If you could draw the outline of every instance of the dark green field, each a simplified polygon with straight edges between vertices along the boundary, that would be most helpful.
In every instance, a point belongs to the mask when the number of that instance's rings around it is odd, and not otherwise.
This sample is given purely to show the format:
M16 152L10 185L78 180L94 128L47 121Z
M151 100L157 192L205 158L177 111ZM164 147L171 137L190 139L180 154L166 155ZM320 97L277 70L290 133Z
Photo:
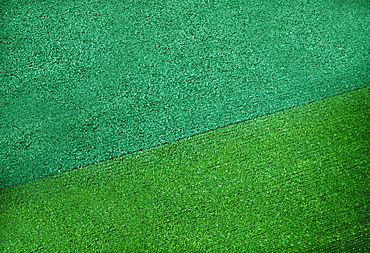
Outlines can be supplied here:
M370 0L248 0L146 0L87 0L0 0L0 252L262 252L370 252L370 193Z
M42 0L0 0L1 30L0 113L1 119L0 136L0 188L30 181L168 142L292 107L368 86L370 73L369 63L370 49L370 2L366 0L348 1L328 0L322 1L295 0L288 1L274 0L230 1L226 0L124 1Z

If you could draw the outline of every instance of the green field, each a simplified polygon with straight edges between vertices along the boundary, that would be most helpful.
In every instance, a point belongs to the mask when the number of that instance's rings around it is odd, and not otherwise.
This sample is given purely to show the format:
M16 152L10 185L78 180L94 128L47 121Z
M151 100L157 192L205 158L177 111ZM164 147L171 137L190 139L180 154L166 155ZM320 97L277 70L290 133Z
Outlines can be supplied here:
M370 154L370 86L327 99L290 109L219 129L68 172L12 187L0 191L1 214L0 247L1 252L246 252L370 252L369 232Z
M1 60L0 79L0 189L63 172L222 127L368 86L370 73L370 0L323 0L319 1L301 0L145 0L109 0L101 1L69 0L64 1L46 0L0 0L0 56Z
M0 0L0 252L236 252L370 252L370 29L370 0L364 0L135 0Z

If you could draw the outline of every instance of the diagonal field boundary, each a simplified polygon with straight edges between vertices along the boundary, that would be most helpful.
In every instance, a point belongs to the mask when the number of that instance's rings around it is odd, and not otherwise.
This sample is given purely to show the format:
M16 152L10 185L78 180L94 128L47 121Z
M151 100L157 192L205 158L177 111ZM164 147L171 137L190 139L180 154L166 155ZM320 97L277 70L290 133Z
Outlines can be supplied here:
M362 89L226 127L68 172L4 189L0 193L1 222L0 227L0 252L220 252L369 252L369 229L370 141L370 86Z
M1 0L0 5L0 180L1 189L70 170L229 125L365 87L370 83L370 0L364 0L179 0L106 0L102 1L68 0L63 1Z

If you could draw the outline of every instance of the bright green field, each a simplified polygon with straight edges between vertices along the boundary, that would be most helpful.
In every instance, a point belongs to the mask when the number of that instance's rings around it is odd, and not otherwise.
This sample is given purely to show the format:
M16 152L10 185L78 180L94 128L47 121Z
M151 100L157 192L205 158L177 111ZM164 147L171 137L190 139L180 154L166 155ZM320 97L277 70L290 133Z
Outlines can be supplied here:
M0 252L250 252L370 252L369 232L370 218L369 212L370 180L370 87L327 99L286 110L177 141L50 177L5 189L0 192L1 213Z
M370 0L364 0L129 0L0 0L0 252L248 252L370 252L370 86Z

